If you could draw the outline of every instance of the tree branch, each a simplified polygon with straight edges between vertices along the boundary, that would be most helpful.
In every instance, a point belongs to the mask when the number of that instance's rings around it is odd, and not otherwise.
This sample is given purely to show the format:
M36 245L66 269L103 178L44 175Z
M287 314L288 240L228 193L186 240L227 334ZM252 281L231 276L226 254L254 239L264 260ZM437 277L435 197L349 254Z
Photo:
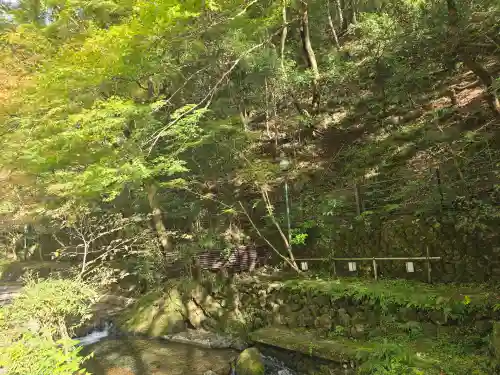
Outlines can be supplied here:
M259 236L260 237L264 240L277 255L295 270L295 271L300 272L297 267L296 264L292 263L286 256L282 255L278 249L264 236L262 234L253 221L241 202L240 200L239 202L238 202L242 209L245 215L250 222L253 228Z
M224 72L220 78L215 84L201 100L190 109L182 114L174 120L169 123L161 129L154 134L147 142L152 142L148 153L148 157L150 155L153 149L166 130L167 130L173 126L188 115L192 113L199 108L205 103L204 108L208 108L210 105L213 97L216 92L221 84L232 72L235 69L242 59L250 54L254 51L268 43L275 36L283 31L280 29L274 33L268 38L262 42L257 44L243 52L236 60L234 60L229 69Z

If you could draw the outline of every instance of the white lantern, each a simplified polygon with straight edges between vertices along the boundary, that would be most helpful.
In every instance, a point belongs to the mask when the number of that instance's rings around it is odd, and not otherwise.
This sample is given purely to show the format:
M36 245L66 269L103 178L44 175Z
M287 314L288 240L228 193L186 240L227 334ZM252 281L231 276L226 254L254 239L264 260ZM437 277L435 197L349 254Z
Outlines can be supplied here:
M301 262L301 270L303 271L307 271L308 269L308 263L306 262Z
M408 273L412 273L415 272L414 267L414 263L412 262L406 262L406 270Z
M356 262L348 262L348 267L349 271L353 272L356 271Z

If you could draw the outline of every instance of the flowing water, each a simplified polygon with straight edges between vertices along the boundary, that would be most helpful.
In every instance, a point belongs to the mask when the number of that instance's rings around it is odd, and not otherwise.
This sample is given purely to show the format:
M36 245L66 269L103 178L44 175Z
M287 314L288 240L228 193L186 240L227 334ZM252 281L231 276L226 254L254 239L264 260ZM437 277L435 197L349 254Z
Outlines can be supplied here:
M125 336L109 337L109 326L103 329L94 331L84 337L77 338L84 347L86 353L94 352L94 356L86 364L87 369L94 375L201 375L210 370L230 375L230 368L229 363L237 357L238 352L231 349L210 349L198 347L193 345L176 343L159 340ZM266 375L295 375L292 371L285 367L283 363L272 357L264 357L266 368Z

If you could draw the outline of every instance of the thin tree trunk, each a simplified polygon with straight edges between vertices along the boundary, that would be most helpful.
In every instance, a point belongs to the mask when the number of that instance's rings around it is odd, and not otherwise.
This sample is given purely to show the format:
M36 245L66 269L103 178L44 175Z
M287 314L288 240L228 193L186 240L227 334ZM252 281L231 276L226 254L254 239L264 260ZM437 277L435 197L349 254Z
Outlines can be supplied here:
M460 37L459 16L455 0L447 0L447 5L449 20L449 27L455 51L466 67L476 74L485 87L486 89L486 99L491 109L496 116L500 116L500 103L496 95L492 77L490 73L467 52L467 43Z
M282 71L285 75L286 73L284 62L285 56L285 47L288 29L287 26L287 18L286 3L287 2L283 1L282 15L283 27L282 25L281 48L281 64ZM304 109L302 107L298 101L293 93L290 93L293 102L299 113L300 114L306 117L310 117L309 113ZM276 128L276 146L278 142L278 132Z
M348 17L345 17L344 14L345 9L346 11L345 0L336 0L337 2L338 9L340 21L341 28L342 32L346 32L348 27Z
M357 22L357 0L351 0L351 18L352 24L356 24Z
M86 269L87 263L87 258L89 250L89 243L88 245L85 241L84 246L84 252L83 257L81 270L80 275L83 275Z
M334 43L339 50L340 46L340 45L337 33L334 26L331 14L330 6L330 2L331 1L327 0L327 10L328 20Z
M266 105L265 112L265 116L266 132L268 136L268 138L271 138L271 135L269 125L269 102L268 98L269 96L268 91L267 77L265 77L265 99Z
M161 209L157 201L156 197L157 191L157 187L154 183L150 183L147 190L148 198L149 203L152 210L152 215L153 223L162 247L165 256L166 255L172 252L173 248L170 237L163 222Z
M285 256L263 235L262 234L255 224L247 211L241 202L239 202L240 207L242 208L243 212L256 232L258 236L262 238L268 245L279 257L281 259L286 263L293 269L298 273L300 273L300 270L297 265L294 259Z
M309 67L313 72L313 91L312 106L313 110L319 106L319 82L320 76L316 58L311 42L310 35L308 12L308 6L307 2L303 1L302 4L301 33L303 44L304 52L308 62Z
M33 0L32 7L33 5L32 14L32 20L35 25L39 26L41 23L41 7L40 0Z
M343 12L342 10L343 8L341 4L341 0L335 0L337 9L337 13L339 18L339 23L342 29L344 22Z
M285 47L287 35L287 20L286 3L287 2L283 1L282 14L282 19L283 23L281 39L281 67L284 72L285 69L284 63L285 53Z

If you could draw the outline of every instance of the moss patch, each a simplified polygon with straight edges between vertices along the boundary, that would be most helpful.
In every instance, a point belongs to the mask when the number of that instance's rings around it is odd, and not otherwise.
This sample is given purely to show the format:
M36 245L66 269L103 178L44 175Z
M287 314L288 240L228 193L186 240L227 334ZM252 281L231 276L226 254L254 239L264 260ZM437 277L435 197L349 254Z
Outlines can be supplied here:
M264 375L264 369L265 371L263 360L261 354L257 348L248 348L242 352L238 358L236 365L236 371L238 375Z

